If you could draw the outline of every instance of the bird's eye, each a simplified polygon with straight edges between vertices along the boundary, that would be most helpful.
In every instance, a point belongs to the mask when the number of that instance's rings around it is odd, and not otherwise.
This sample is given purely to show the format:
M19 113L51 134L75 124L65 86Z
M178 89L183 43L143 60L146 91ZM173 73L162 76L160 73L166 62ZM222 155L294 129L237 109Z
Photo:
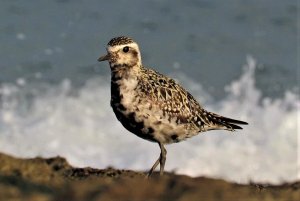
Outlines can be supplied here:
M127 46L126 45L123 49L123 52L127 53L129 51L129 47Z

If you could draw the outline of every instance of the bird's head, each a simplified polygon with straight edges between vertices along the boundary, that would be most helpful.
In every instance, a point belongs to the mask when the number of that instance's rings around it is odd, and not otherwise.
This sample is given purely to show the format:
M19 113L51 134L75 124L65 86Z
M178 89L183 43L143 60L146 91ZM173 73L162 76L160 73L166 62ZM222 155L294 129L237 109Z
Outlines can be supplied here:
M107 60L109 63L111 68L124 67L142 66L141 65L141 55L139 49L138 44L131 39L131 38L123 36L119 36L121 37L116 37L110 40L108 44L107 45L107 54L98 58L99 62Z

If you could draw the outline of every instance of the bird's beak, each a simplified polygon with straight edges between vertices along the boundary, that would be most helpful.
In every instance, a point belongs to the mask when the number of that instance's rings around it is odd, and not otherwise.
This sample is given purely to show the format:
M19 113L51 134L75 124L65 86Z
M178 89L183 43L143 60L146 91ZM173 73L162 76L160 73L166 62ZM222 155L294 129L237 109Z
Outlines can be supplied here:
M102 56L98 58L98 60L99 62L107 60L111 59L110 58L110 54L108 54L103 56Z

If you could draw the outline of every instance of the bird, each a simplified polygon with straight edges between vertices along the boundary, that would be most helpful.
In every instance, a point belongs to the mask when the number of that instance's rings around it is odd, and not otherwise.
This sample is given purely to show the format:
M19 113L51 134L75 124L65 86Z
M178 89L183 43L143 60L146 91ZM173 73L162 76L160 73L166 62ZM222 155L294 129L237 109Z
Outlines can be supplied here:
M98 58L98 62L108 61L111 72L111 97L110 104L117 118L126 129L137 136L141 138L158 144L160 148L160 155L146 175L149 178L159 163L160 167L159 175L163 175L166 159L167 152L165 145L179 142L203 132L213 130L224 130L233 131L243 128L238 125L247 125L247 122L225 117L209 111L205 110L199 102L185 89L173 79L166 76L150 68L146 67L142 64L141 53L138 44L132 38L125 36L119 36L111 39L106 46L107 54Z

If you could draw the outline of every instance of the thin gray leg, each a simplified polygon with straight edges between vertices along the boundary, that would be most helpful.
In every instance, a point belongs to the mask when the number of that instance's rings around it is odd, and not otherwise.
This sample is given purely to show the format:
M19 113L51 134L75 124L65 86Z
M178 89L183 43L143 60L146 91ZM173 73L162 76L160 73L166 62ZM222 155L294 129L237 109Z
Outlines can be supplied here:
M159 142L159 144L161 151L160 156L156 161L152 167L149 171L146 177L147 178L149 178L155 169L158 165L160 162L160 175L163 175L164 169L166 158L166 156L167 152L162 143Z
M160 158L162 157L159 157L156 161L152 167L149 171L146 177L149 178L157 166L160 162Z
M160 147L161 151L160 160L160 175L163 175L164 171L164 168L166 160L166 156L167 152L162 143L159 142Z

